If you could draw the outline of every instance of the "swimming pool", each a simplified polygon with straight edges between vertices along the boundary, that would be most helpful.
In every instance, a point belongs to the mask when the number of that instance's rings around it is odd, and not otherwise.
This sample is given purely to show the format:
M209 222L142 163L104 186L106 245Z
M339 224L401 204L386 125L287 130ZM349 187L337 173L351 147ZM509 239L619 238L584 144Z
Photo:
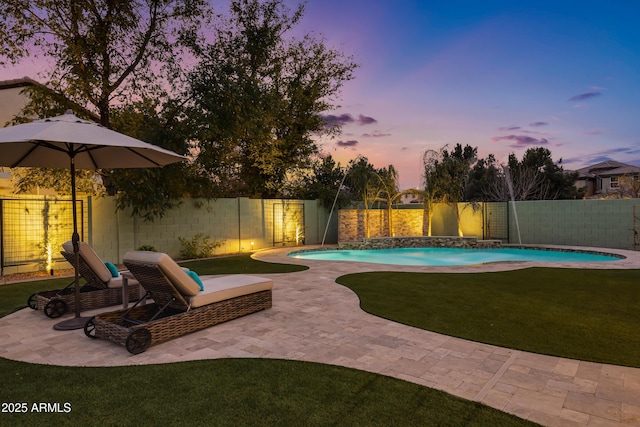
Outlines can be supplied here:
M579 262L608 262L620 259L619 257L587 252L510 248L473 249L451 248L396 248L392 249L360 250L325 250L294 252L288 255L293 258L312 260L362 262L395 265L420 266L454 266L501 262L527 261L532 262Z

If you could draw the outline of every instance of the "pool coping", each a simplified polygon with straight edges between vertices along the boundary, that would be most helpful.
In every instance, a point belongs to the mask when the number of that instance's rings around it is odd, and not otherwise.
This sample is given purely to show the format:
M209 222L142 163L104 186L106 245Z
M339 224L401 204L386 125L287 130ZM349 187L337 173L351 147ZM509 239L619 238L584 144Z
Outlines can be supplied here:
M510 261L494 262L455 266L407 266L388 264L365 263L354 261L328 261L291 258L290 254L301 251L328 250L339 250L338 245L311 245L268 250L255 252L252 257L263 261L279 263L290 263L304 265L309 267L318 266L320 262L336 263L361 264L367 266L373 271L413 271L434 272L503 271L536 267L559 268L566 268L623 269L640 269L640 252L622 249L578 246L560 245L525 244L506 244L501 247L515 247L531 249L582 252L607 255L617 257L618 259L605 262L552 262Z

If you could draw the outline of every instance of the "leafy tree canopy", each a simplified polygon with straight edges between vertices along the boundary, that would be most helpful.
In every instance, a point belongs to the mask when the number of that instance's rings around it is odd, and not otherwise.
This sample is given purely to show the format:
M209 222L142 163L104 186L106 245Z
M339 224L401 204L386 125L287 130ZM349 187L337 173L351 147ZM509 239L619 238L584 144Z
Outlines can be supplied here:
M440 181L439 189L442 201L455 204L464 199L464 191L469 179L471 169L477 158L477 147L473 147L466 145L456 144L453 150L442 149L442 158L439 164L436 165L437 176Z
M349 204L351 199L349 193L342 187L347 171L329 155L324 156L320 156L313 160L309 173L303 176L291 195L297 198L304 199L318 199L322 205L327 208L331 208L335 200L337 209L343 208Z
M354 200L363 201L366 208L377 199L380 189L380 183L376 173L376 168L370 163L366 157L360 155L355 159L350 161L348 165L348 171L347 180L350 191Z
M153 93L176 76L180 57L178 49L182 43L195 38L208 14L208 3L204 0L3 0L0 4L0 65L8 62L16 64L28 56L43 57L51 64L44 76L49 87L69 100L96 113L104 126L110 127L110 107L114 101L126 101L136 96Z
M174 110L161 113L150 110L171 104L167 92L180 81L181 46L195 39L210 15L207 0L4 0L0 5L0 63L18 63L27 56L42 57L50 66L39 76L46 84L32 86L28 92L30 101L16 121L25 121L32 117L48 117L58 115L70 108L81 117L100 122L105 127L112 128L112 115L116 114L116 130L155 144L184 154L186 137L182 137L182 146L175 145L177 140ZM165 170L101 172L106 188L113 193L119 191L118 207L134 206L134 213L149 219L161 215L174 204L179 188L185 188L181 165L175 165ZM33 169L18 171L18 190L25 191L36 186L45 186L66 193L64 171ZM78 172L87 180L79 180L80 191L91 192L97 182L88 172ZM166 174L173 174L175 179L167 181ZM155 104L150 106L147 99L156 99Z
M29 193L38 192L39 188L46 189L50 189L61 195L71 195L71 178L69 169L20 168L16 168L12 170L12 177L15 182L15 193ZM102 194L103 188L95 171L83 170L76 171L76 191L80 193L97 195Z
M281 195L289 172L294 169L308 167L312 157L318 150L312 136L332 131L321 118L321 113L334 108L334 101L344 83L352 78L356 64L340 52L329 48L323 42L308 35L298 39L288 36L292 28L298 24L304 13L304 4L291 13L282 0L237 0L231 2L229 22L217 24L215 42L204 46L194 44L193 49L201 61L189 78L191 84L189 95L192 105L191 116L197 142L197 161L215 184L219 194L224 196L255 195L270 197Z
M200 174L197 165L187 162L179 162L159 168L133 169L116 169L102 172L107 192L116 195L116 204L118 209L132 208L132 215L139 216L146 220L152 220L157 217L162 217L166 211L178 205L182 197L209 197L209 181ZM160 105L158 100L144 100L118 107L113 110L113 125L114 129L131 136L184 155L188 155L191 147L185 137L187 124L181 106L172 101L167 101Z
M541 180L541 186L545 191L536 195L535 193L528 197L524 196L521 200L542 199L574 199L580 196L574 184L578 175L576 172L572 173L566 173L561 165L563 160L561 158L557 163L553 161L551 152L547 148L541 147L528 148L519 163L514 154L509 155L509 168L512 175L532 175Z
M541 147L528 148L520 161L513 153L509 155L507 166L498 165L492 155L484 159L479 160L474 167L466 191L466 195L469 200L498 201L508 201L512 197L516 200L572 199L582 196L575 186L577 173L568 173L563 170L561 158L557 163L553 161L551 152L547 148Z

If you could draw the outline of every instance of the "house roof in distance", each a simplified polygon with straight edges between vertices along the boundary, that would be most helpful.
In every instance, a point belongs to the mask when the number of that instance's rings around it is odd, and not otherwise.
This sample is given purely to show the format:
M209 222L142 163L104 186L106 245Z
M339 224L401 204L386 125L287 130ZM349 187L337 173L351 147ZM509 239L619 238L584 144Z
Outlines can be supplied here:
M28 87L31 86L37 86L45 90L52 99L59 101L59 103L68 107L72 107L74 110L82 112L88 118L96 122L100 122L100 117L93 112L75 102L71 101L62 94L51 89L45 85L27 76L16 79L0 81L0 91L8 89ZM18 113L18 110L10 115ZM0 122L0 128L2 125Z
M606 161L587 166L577 170L580 179L591 178L597 176L619 176L629 174L640 174L640 167L611 160Z
M40 83L26 76L25 77L17 79L8 80L0 81L0 89L9 89L13 88L30 86L35 85L39 85Z

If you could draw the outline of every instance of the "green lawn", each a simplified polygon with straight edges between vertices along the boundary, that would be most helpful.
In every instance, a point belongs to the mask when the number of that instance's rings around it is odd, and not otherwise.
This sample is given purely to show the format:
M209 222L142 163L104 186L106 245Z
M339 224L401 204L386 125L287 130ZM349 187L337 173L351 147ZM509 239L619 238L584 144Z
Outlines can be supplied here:
M305 362L262 359L229 359L198 361L172 364L109 368L71 368L27 364L0 359L0 369L3 377L0 395L2 402L25 402L30 409L34 402L70 403L71 413L56 413L0 414L0 425L152 426L355 426L529 426L533 424L477 403L462 400L441 392L397 379L351 369Z
M377 272L348 275L339 278L338 282L354 290L358 295L363 309L375 315L420 328L466 339L522 350L583 360L636 367L640 365L640 270L594 270L531 268L530 269L493 273L453 274Z
M36 292L53 289L61 289L68 285L74 278L57 278L52 279L29 282L18 283L0 286L0 317L4 316L25 307L29 296Z
M250 254L236 255L238 256L223 257L204 260L198 260L186 262L180 262L179 264L196 272L200 275L235 274L257 274L280 273L286 273L307 270L308 267L299 265L270 263L252 259Z
M198 361L161 365L103 368L45 366L0 359L0 400L4 403L26 403L28 413L1 413L0 425L86 425L117 426L160 425L182 426L205 425L228 426L313 426L338 425L361 426L529 426L534 424L477 403L456 398L445 393L393 378L346 368L305 362L262 359L229 359ZM283 272L292 267L259 262L244 256L183 264L201 274L254 273ZM45 281L0 286L0 314L4 315L24 306L29 295L35 291L63 287L70 279L54 279ZM45 413L32 411L39 402L57 404L61 410L70 409L68 413ZM226 271L229 265L234 265L233 271Z

